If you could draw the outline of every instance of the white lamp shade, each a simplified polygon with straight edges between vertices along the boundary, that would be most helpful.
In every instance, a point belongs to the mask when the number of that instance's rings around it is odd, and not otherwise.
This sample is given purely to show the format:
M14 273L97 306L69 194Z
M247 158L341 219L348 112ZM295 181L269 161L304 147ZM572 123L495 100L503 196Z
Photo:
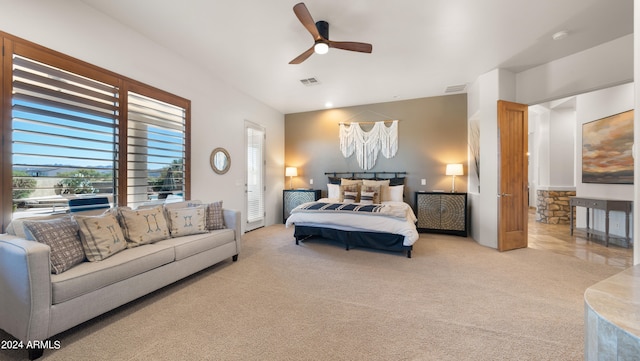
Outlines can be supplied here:
M295 167L286 167L285 172L285 176L293 177L298 175L297 172L297 168Z
M463 171L463 164L448 164L447 163L445 175L459 176L464 174Z

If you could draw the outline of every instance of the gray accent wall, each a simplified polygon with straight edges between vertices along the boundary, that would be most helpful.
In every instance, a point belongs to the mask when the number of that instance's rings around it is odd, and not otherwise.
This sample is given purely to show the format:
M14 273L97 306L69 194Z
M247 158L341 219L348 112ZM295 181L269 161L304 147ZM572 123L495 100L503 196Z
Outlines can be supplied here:
M465 176L456 177L456 191L467 192L468 155L467 144L467 94L451 95L381 103L292 114L285 115L285 165L298 167L298 177L293 177L293 188L321 189L326 197L327 185L327 176L323 173L336 171L355 172L363 171L358 165L354 155L345 159L340 151L339 132L339 123L378 121L398 119L398 150L394 158L388 159L379 154L375 165L369 172L390 172L407 171L405 187L405 201L413 206L415 191L443 190L447 192L451 191L451 176L445 176L446 163L464 163ZM373 124L363 124L362 128L367 131ZM289 179L285 177L285 188L289 189ZM426 179L426 185L421 185L421 179Z

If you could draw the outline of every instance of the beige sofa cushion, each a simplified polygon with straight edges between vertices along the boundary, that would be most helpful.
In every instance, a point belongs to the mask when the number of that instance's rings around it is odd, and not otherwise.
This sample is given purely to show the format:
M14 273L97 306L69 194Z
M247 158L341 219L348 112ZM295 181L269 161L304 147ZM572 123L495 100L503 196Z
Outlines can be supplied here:
M148 244L138 247L127 249L99 262L84 262L59 275L52 275L52 303L57 304L91 292L134 276L169 263L175 260L174 248L170 245Z
M235 241L234 237L235 233L232 229L223 229L221 230L217 230L206 233L168 239L154 243L154 245L167 245L175 248L175 260L178 261L187 258L191 256L217 247Z

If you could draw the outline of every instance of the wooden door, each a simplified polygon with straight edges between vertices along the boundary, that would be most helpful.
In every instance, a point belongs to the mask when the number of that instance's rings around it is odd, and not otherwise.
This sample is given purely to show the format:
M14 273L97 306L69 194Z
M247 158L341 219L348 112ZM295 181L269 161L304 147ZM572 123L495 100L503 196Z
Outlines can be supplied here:
M527 105L498 100L499 163L498 218L498 251L504 251L527 247L528 243L527 235L528 207L528 109Z

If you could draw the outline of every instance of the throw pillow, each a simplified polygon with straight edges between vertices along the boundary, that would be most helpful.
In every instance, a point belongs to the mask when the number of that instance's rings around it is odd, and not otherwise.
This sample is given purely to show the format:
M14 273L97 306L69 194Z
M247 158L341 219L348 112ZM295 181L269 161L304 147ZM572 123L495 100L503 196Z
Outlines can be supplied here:
M119 224L118 221L112 213L106 213L99 216L85 216L77 215L74 217L79 227L79 232L82 243L87 259L92 262L103 260L120 251L126 249L127 243Z
M380 196L381 190L380 192L381 186L363 185L361 189L360 199L360 203L365 204L380 204Z
M339 194L340 196L339 201L344 203L345 199L345 192L353 192L357 195L359 194L359 185L357 184L351 184L349 185L340 185L340 190ZM356 195L356 200L354 201L358 201L358 200Z
M366 180L363 182L363 186L379 186L378 197L379 198L377 203L380 203L380 201L386 201L390 200L389 180Z
M209 230L213 230L224 229L225 227L224 219L223 214L223 201L217 201L207 205L206 224L206 228Z
M81 241L78 235L78 224L69 216L62 217L48 220L28 221L23 222L27 240L33 240L48 245L51 249L50 256L51 272L55 274L59 274L84 261L85 257Z
M362 191L360 197L361 197L360 202L362 204L369 205L374 204L374 198L377 193L376 192L372 192Z
M346 191L344 193L344 197L343 202L346 203L355 203L358 196L358 192L354 192Z
M171 208L166 210L167 212L171 237L177 237L195 234L204 233L207 231L205 223L206 215L205 205L201 205L201 206L176 209Z
M120 216L120 220L123 233L127 242L127 247L131 248L145 244L150 243L169 238L169 230L163 212L162 205L147 209L128 210L123 208L119 210Z
M327 183L327 198L333 199L337 200L340 199L340 185L338 184L333 184L329 183L328 185Z

